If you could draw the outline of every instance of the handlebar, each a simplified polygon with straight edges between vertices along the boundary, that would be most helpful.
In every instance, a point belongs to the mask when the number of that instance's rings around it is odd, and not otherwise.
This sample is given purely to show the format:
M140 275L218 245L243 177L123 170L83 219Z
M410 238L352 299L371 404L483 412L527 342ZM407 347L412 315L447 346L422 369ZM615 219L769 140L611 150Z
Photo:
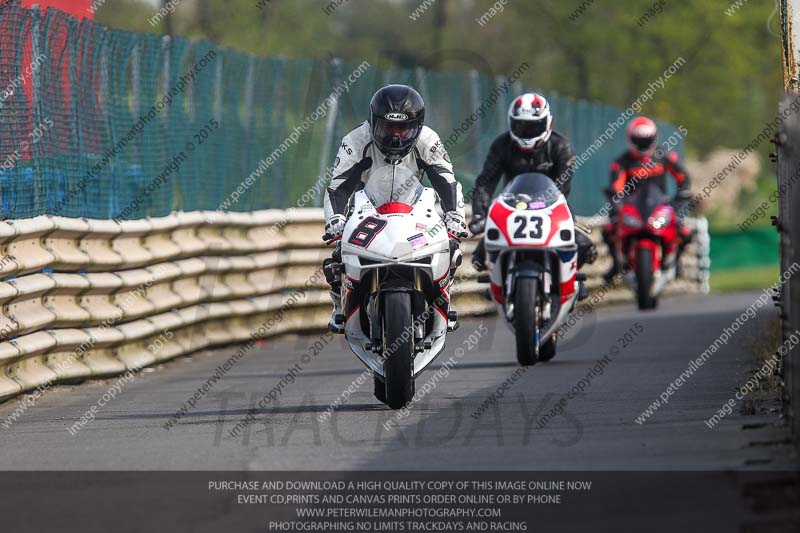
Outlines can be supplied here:
M325 241L326 245L330 245L333 244L339 240L340 240L340 236L335 238L331 235L332 234L326 233L322 236L322 240Z

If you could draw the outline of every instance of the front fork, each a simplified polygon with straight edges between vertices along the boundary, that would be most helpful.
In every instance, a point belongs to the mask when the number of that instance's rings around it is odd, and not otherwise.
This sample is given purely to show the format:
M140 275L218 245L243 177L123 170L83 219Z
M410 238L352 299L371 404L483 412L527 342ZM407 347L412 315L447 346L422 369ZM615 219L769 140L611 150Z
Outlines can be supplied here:
M552 283L552 275L550 271L550 257L545 254L545 264L543 265L529 261L518 262L517 254L514 254L510 257L507 271L506 279L504 284L506 289L505 302L506 317L509 321L513 321L514 317L514 296L516 288L516 280L520 278L533 278L537 279L543 304L541 311L543 320L550 320L552 307L551 303Z

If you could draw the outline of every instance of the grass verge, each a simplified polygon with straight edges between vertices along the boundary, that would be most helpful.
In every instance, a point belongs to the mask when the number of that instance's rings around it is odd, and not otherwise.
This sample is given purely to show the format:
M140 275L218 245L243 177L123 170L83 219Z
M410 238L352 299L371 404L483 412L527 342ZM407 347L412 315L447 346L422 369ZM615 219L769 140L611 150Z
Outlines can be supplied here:
M779 265L774 266L756 267L750 267L742 269L738 269L715 271L711 272L710 282L711 290L717 292L728 292L744 290L754 290L767 288L776 282L779 277Z

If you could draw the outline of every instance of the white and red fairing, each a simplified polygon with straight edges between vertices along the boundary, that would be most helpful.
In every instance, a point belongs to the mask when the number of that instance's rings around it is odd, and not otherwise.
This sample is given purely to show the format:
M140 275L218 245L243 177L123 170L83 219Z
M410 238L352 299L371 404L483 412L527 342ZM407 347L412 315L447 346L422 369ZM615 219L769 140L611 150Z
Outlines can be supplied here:
M521 202L511 205L501 197L496 199L490 207L486 228L485 241L487 251L493 256L492 252L498 252L497 259L509 252L535 249L556 252L559 260L559 279L564 280L556 290L545 290L549 293L558 291L561 304L558 318L552 323L557 324L568 314L577 298L578 291L577 272L577 248L575 242L575 224L564 194L559 194L558 200L547 207L541 202ZM502 271L495 262L490 262L491 295L502 314L504 304L505 282Z
M353 214L346 223L342 240L342 258L345 269L342 288L343 306L346 313L345 335L353 351L365 364L379 375L383 375L383 359L365 347L370 341L369 333L362 330L358 314L360 306L350 298L354 286L360 283L366 271L382 266L397 265L413 266L430 278L449 302L452 282L449 275L450 263L449 239L435 191L425 187L413 205L398 201L386 202L376 207L365 190L355 193L353 200ZM434 322L433 330L425 340L431 342L431 347L417 354L414 360L415 376L421 371L443 350L448 321L445 310L434 306L436 312L432 314Z

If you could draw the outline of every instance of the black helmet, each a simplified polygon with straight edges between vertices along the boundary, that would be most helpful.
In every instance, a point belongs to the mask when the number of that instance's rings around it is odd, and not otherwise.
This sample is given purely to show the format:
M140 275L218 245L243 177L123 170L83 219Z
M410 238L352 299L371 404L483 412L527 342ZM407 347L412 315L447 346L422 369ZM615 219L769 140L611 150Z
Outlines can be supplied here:
M370 122L372 138L377 148L387 157L401 158L405 156L412 150L418 139L424 123L425 109L423 100L419 93L411 87L403 85L389 85L378 90L372 98L370 105Z

